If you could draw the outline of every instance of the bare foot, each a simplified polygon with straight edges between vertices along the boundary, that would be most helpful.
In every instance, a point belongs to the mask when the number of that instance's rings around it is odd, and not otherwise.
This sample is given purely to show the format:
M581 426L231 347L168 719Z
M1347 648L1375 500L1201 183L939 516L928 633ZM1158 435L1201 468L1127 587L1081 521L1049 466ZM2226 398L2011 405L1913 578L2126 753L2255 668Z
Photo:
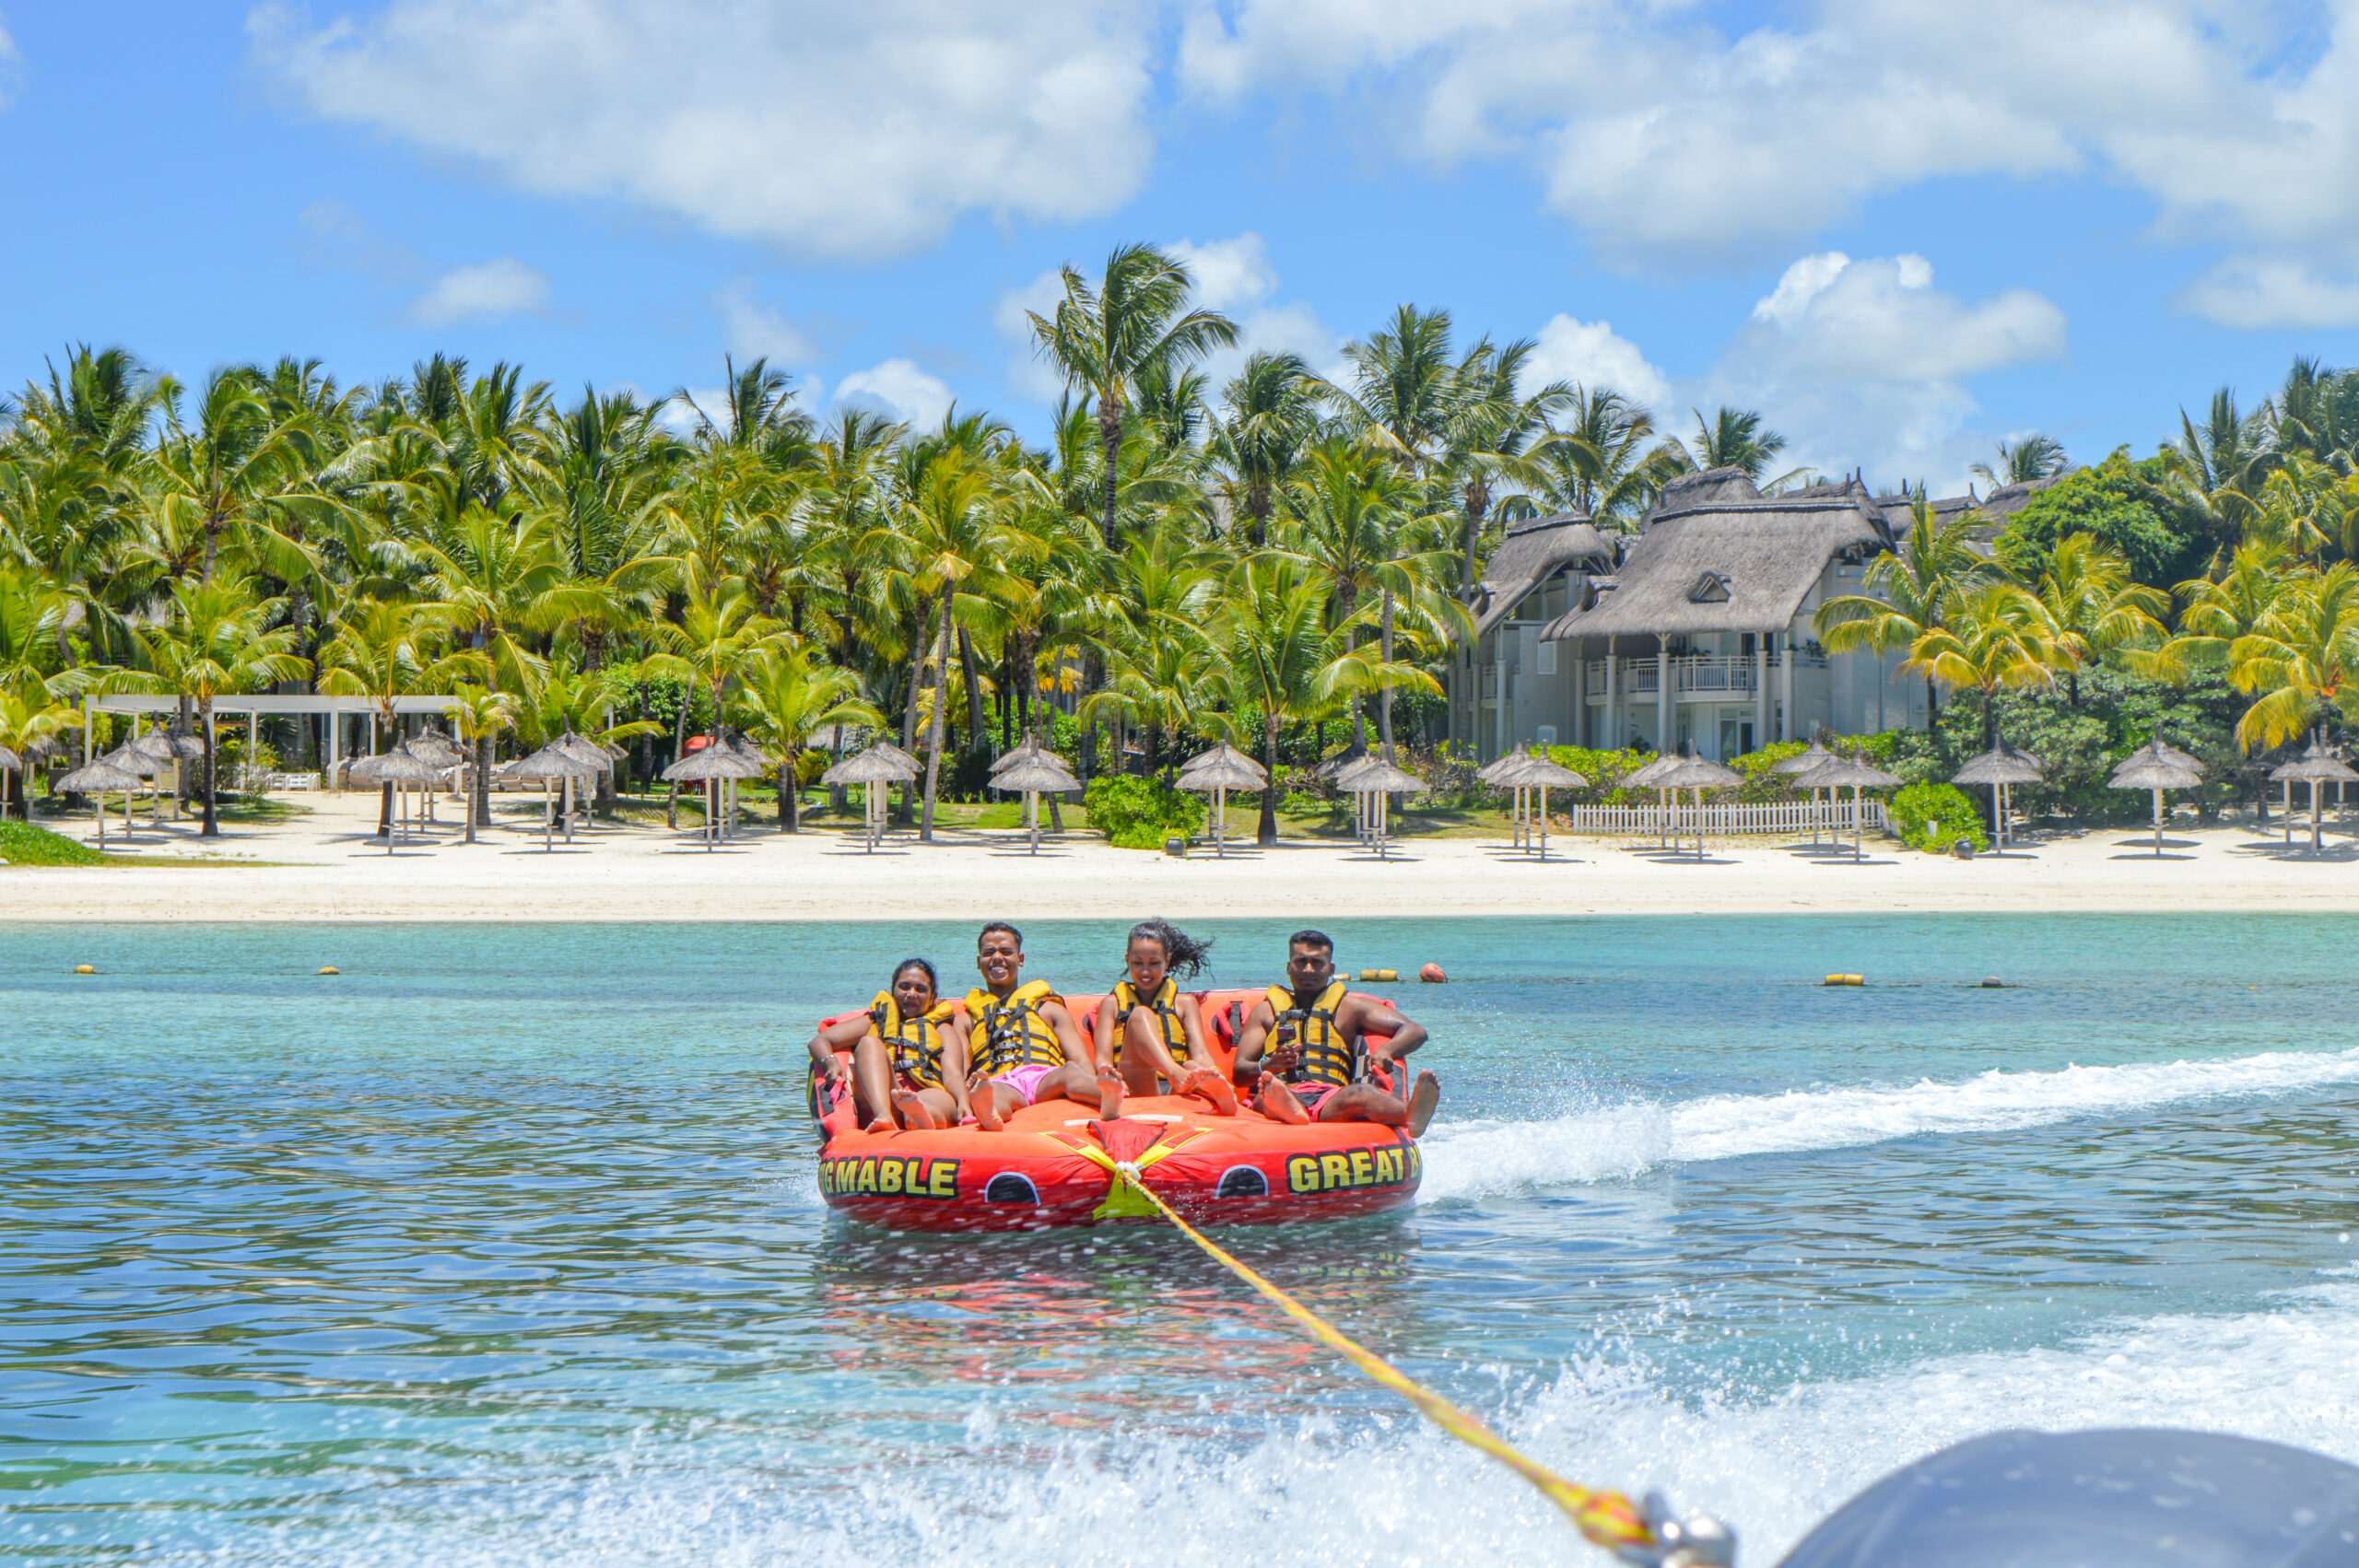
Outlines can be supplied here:
M1253 1099L1254 1108L1272 1119L1293 1125L1308 1125L1310 1120L1309 1112L1283 1081L1272 1075L1264 1075Z
M893 1103L903 1127L911 1129L933 1129L941 1126L921 1096L914 1093L903 1093L894 1095Z
M900 1129L890 1116L884 1116L871 1119L864 1130L873 1133L897 1132Z
M1217 1115L1225 1117L1235 1116L1238 1107L1235 1093L1224 1077L1211 1071L1199 1069L1190 1071L1178 1086L1177 1094L1200 1098L1210 1104Z
M1126 1090L1123 1081L1118 1074L1101 1073L1097 1080L1100 1099L1100 1117L1104 1120L1119 1119L1121 1116Z
M1436 1112L1440 1093L1440 1087L1437 1076L1430 1071L1422 1071L1417 1077L1409 1101L1407 1128L1412 1137L1422 1136Z
M1003 1125L997 1107L995 1086L981 1071L978 1070L971 1074L967 1086L970 1108L980 1129L995 1132L1003 1129Z

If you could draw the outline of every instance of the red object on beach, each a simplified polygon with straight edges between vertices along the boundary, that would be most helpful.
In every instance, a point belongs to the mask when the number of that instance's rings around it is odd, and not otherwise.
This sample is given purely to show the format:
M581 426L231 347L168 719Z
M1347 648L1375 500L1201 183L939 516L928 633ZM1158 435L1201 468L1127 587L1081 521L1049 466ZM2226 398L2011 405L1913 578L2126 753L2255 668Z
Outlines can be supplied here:
M814 1083L814 1105L825 1141L819 1160L820 1190L830 1207L850 1218L889 1229L932 1231L1019 1230L1156 1219L1156 1212L1135 1194L1118 1190L1104 1165L1079 1152L1084 1145L1139 1169L1144 1180L1192 1222L1253 1223L1341 1218L1389 1210L1413 1201L1422 1172L1422 1156L1408 1131L1366 1121L1285 1125L1242 1107L1235 1117L1216 1117L1199 1100L1175 1096L1130 1096L1120 1119L1102 1122L1082 1106L1056 1099L1016 1111L1000 1133L972 1127L871 1133L853 1126L850 1096L822 1108ZM1261 992L1211 992L1199 1000L1209 1020L1250 1009ZM1229 1071L1229 1030L1215 1025L1210 1042L1219 1071ZM1067 997L1065 1001L1086 1034L1098 997Z
M1446 983L1447 977L1444 971L1438 964L1429 962L1422 966L1419 975L1420 982L1433 984Z

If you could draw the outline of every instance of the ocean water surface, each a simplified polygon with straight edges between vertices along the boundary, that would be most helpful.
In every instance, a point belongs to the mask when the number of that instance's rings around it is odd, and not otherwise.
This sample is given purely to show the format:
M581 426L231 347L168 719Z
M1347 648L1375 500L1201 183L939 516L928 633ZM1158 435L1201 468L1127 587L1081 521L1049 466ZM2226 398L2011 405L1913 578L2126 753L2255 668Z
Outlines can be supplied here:
M182 1564L857 1564L1604 1563L1516 1480L1426 1427L1175 1236L1148 1227L975 1239L881 1235L831 1218L817 1197L800 1068L816 1018L863 1002L910 952L970 975L970 925L9 928L0 948L0 1561ZM1328 921L1345 966L1444 965L1450 985L1399 988L1446 1088L1414 1209L1348 1225L1227 1230L1225 1242L1411 1373L1475 1408L1565 1474L1717 1511L1763 1568L1817 1517L1894 1465L2000 1425L2186 1424L2359 1453L2359 1023L2349 965L2359 918L1894 917ZM1121 927L1074 921L1028 930L1029 973L1082 992L1114 977ZM1223 986L1275 978L1286 925L1208 921ZM1820 988L1828 970L1866 973L1865 989Z

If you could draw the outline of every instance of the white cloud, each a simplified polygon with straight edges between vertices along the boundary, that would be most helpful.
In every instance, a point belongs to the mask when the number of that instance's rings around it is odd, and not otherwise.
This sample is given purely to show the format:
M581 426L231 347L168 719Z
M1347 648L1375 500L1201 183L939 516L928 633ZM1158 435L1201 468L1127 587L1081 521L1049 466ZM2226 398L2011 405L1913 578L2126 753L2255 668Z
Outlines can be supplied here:
M2181 295L2180 304L2224 325L2252 328L2283 327L2342 327L2359 324L2359 281L2348 270L2335 277L2303 261L2237 255L2217 264Z
M264 5L248 23L258 61L321 117L371 126L433 151L473 157L528 191L623 198L727 234L769 241L801 253L857 258L903 252L931 242L968 212L1062 222L1110 213L1140 190L1153 150L1144 122L1152 8L1096 0L879 0L853 7L811 0L514 0L488 6L465 0L395 0L372 17L316 26L288 6Z
M2052 303L2028 290L2007 290L1978 304L1934 287L1932 263L1916 254L1855 260L1837 252L1799 258L1734 328L1720 357L1698 376L1668 377L1606 322L1586 323L1560 313L1540 331L1533 378L1612 385L1653 411L1663 434L1689 438L1698 414L1719 405L1756 409L1790 443L1777 462L1836 474L1863 468L1872 481L1925 480L1952 490L1963 489L1970 462L1988 454L1995 437L1973 427L1978 406L1965 382L1977 374L2061 356L2066 349L2066 318Z
M2009 290L1978 305L1931 287L1932 267L1924 258L1912 254L1855 262L1837 252L1803 257L1787 269L1774 292L1758 302L1738 345L1741 356L1824 380L1944 381L2013 365L2060 357L2065 351L2066 323L2062 310L2035 292Z
M2095 175L2133 185L2155 204L2157 235L2172 240L2221 240L2245 252L2223 277L2189 291L2191 306L2232 323L2350 318L2341 287L2299 279L2296 263L2328 277L2359 275L2359 6L2224 6L2211 0L1813 0L1739 34L1722 30L1723 10L1649 0L1466 0L1447 7L1402 0L1241 0L1191 7L1182 26L1177 68L1184 85L1213 100L1315 88L1356 93L1381 111L1365 122L1398 127L1399 151L1443 167L1471 157L1522 160L1544 181L1548 200L1608 259L1628 267L1768 253L1813 235L1875 195L1942 177Z
M894 357L868 369L847 375L837 386L836 402L875 408L917 428L938 426L956 402L948 385L906 357Z
M1260 302L1274 291L1278 281L1262 235L1249 231L1234 238L1198 245L1185 240L1167 246L1165 251L1189 267L1195 282L1195 302L1203 308L1226 312Z
M1637 345L1615 333L1607 321L1587 323L1561 312L1550 320L1536 335L1534 351L1528 362L1530 383L1537 385L1557 380L1570 381L1584 388L1608 387L1647 407L1661 407L1672 393L1663 373L1648 360Z
M0 22L0 111L9 107L20 84L22 73L22 57L4 22Z
M751 283L741 279L716 293L711 300L722 316L728 351L741 358L765 357L781 368L806 364L819 356L808 333L783 314L756 299Z
M443 275L410 309L415 320L428 326L447 326L466 319L491 319L542 310L548 305L552 292L549 279L542 271L511 256L458 267Z

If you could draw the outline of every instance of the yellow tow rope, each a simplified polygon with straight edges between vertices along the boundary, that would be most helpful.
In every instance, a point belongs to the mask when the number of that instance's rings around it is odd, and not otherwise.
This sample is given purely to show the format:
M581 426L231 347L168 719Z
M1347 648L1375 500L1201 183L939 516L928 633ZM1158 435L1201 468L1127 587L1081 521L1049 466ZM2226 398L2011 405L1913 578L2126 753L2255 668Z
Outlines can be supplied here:
M1076 1143L1077 1152L1107 1169L1118 1184L1125 1184L1197 1246L1303 1325L1311 1335L1349 1359L1367 1376L1402 1395L1443 1430L1515 1470L1567 1515L1587 1540L1602 1548L1640 1562L1659 1562L1667 1545L1632 1499L1619 1492L1581 1487L1529 1458L1492 1432L1478 1417L1419 1385L1332 1326L1267 1279L1194 1229L1141 1178L1139 1165L1118 1162L1097 1147Z

